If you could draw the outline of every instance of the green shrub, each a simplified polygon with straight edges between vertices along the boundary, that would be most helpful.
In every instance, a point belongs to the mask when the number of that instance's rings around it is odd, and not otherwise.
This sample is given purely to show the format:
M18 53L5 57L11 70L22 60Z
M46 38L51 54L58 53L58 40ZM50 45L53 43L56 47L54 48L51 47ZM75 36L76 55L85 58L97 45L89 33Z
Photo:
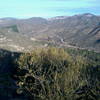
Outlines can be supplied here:
M17 77L19 78L18 82L18 86L20 87L17 91L17 93L21 94L22 93L26 95L30 100L66 100L86 100L86 98L87 98L91 100L95 100L99 98L98 92L96 91L95 87L92 87L93 81L91 84L91 79L92 79L91 75L93 75L95 76L94 72L91 70L93 68L86 59L80 56L73 57L71 56L61 48L47 48L43 49L35 49L33 52L29 53L22 54L20 57L17 61L18 68L17 73ZM97 86L96 80L94 79L97 79L98 81L97 82L99 82L98 78L97 77L99 76L97 76L93 79L95 86L99 87ZM98 74L100 71L98 70L97 71ZM89 92L93 90L95 92ZM91 99L92 97L95 99ZM84 87L85 89L85 90L83 89Z

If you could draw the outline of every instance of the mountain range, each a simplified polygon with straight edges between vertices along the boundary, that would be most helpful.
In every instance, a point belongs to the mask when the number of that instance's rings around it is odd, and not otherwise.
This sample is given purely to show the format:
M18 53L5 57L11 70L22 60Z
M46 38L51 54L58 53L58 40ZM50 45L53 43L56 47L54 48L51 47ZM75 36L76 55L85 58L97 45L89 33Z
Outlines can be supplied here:
M34 17L26 19L22 19L10 18L1 18L0 21L0 48L5 49L16 51L26 51L34 49L36 47L45 47L51 45L62 47L68 47L75 48L92 50L96 51L100 51L100 16L94 15L89 13L85 13L85 14L76 15L72 16L60 16L52 18L47 18L47 19L39 17Z

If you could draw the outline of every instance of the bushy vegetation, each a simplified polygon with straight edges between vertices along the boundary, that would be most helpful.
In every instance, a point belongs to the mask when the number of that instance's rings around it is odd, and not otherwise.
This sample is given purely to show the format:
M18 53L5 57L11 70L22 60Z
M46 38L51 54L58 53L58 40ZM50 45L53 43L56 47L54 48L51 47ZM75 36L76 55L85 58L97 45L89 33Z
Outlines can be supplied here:
M17 84L19 88L17 89L17 93L19 94L23 94L29 100L100 100L100 67L99 63L94 65L94 64L90 62L92 61L88 59L79 55L74 55L75 57L72 56L71 53L67 53L64 49L58 48L46 48L44 49L36 49L30 53L26 53L21 55L16 61L17 68L16 73L14 76L17 78Z
M5 28L10 28L13 29L11 30L15 32L19 32L19 31L17 27L17 25L11 25L13 26L9 26Z

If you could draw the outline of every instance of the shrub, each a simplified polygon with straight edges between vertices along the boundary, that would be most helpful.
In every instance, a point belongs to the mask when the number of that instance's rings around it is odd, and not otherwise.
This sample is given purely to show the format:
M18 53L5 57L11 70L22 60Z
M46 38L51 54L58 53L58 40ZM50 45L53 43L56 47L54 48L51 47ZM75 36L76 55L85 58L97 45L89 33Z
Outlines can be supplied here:
M90 70L92 68L88 62L87 63L86 59L80 56L74 57L74 58L70 56L67 52L64 51L64 49L58 48L46 48L44 49L36 49L30 53L26 53L21 55L19 59L17 61L18 68L17 73L17 77L19 78L18 82L18 86L21 87L16 91L20 94L24 93L23 94L27 95L28 99L33 100L85 100L86 98L90 98L88 99L93 100L89 97L93 97L92 92L89 92L93 90L95 91L95 88L88 88L93 85L92 84L90 80L92 79L91 75L91 73L93 74L95 73ZM96 100L98 96L98 95L99 94L95 95L96 99L94 98ZM85 87L85 90L82 88ZM95 79L93 79L95 81L96 77ZM96 91L95 93L97 93Z

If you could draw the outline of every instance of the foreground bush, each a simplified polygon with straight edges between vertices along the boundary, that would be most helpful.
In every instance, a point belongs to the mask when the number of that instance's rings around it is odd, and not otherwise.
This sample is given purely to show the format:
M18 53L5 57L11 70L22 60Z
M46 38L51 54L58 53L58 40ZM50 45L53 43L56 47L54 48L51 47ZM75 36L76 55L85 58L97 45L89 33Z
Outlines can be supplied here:
M24 94L28 99L33 100L99 100L100 97L99 96L100 91L98 87L99 87L100 83L99 76L100 69L98 68L96 68L98 75L95 76L95 72L92 71L93 66L87 62L85 58L79 56L75 58L72 57L62 49L58 48L46 48L44 49L35 49L33 52L29 53L22 54L18 60L17 61L18 68L16 74L19 80L18 79L18 84L19 88L17 91L18 94ZM94 78L91 77L94 76Z

